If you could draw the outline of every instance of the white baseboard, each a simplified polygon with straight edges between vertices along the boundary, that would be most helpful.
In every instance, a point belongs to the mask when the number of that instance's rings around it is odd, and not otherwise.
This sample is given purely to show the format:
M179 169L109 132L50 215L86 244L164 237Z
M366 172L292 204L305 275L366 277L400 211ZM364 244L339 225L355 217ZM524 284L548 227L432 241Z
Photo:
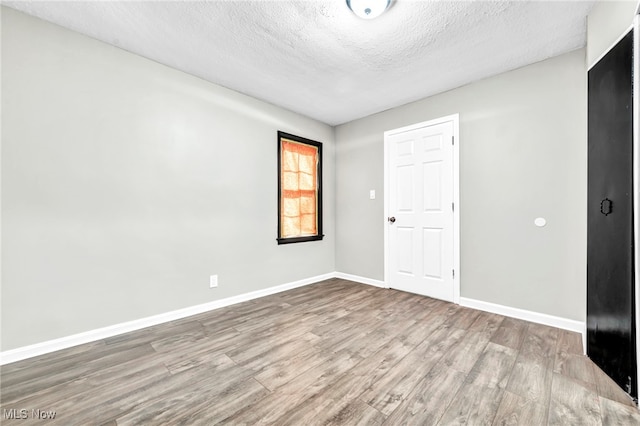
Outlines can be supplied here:
M176 320L217 309L307 285L335 277L336 273L329 273L289 283L202 304L143 318L72 335L10 350L0 353L0 365L3 365L52 352L138 330L163 323Z
M582 335L583 349L586 355L586 323L579 321L564 318L536 312L521 309L463 297L460 297L460 305L467 307L497 314L563 329L580 333Z
M383 288L388 288L384 281L377 280L373 279L345 273L339 272L335 272L333 277L369 285L378 287Z

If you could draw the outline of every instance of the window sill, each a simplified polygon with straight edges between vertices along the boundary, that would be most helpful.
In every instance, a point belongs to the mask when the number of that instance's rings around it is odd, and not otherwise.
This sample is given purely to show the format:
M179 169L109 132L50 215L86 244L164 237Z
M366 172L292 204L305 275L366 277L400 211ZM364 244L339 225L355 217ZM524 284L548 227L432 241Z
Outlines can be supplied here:
M312 241L319 241L323 239L324 235L317 235L315 236L296 237L286 238L279 238L277 239L278 245L296 243Z

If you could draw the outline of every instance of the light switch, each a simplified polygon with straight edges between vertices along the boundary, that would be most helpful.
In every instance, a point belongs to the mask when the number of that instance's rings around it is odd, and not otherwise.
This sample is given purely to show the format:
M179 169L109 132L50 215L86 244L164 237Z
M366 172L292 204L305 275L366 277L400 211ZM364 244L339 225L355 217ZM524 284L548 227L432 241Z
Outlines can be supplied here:
M369 194L369 198L372 200L376 198L376 195L375 190L370 190Z

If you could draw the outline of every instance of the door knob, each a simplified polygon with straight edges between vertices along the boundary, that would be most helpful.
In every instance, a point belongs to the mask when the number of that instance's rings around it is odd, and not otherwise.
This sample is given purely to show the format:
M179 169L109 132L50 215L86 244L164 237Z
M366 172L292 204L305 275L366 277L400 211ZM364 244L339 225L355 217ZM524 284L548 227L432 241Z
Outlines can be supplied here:
M606 216L612 213L612 206L613 204L611 200L607 198L606 198L601 201L600 209L601 213L605 215Z
M391 223L394 223L396 220L396 218L392 216L393 217L388 217L388 221Z

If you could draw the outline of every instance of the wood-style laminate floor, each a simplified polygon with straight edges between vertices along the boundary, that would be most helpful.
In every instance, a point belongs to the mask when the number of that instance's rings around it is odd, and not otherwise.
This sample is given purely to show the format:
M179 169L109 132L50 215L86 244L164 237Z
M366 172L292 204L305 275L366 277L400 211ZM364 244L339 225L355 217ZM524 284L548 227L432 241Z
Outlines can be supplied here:
M579 334L478 311L416 295L334 279L188 318L1 367L2 424L119 425L221 424L326 425L452 425L639 425L640 415L630 399L583 354ZM56 412L54 420L36 420L34 410Z

